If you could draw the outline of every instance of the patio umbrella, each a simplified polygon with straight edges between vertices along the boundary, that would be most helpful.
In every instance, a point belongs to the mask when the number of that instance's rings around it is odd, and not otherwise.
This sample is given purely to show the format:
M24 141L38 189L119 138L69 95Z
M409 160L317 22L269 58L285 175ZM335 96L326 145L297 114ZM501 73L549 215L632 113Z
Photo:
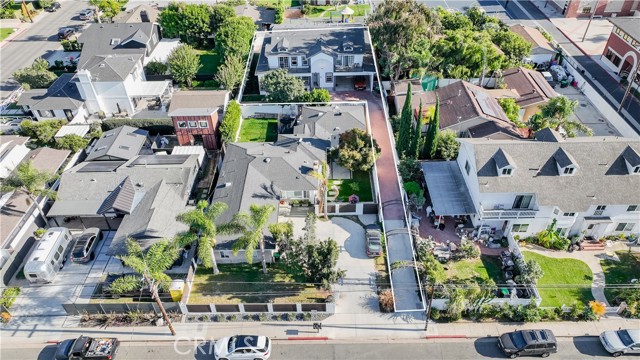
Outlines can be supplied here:
M347 6L341 11L341 15L345 15L350 16L348 15L352 15L356 12L354 10Z

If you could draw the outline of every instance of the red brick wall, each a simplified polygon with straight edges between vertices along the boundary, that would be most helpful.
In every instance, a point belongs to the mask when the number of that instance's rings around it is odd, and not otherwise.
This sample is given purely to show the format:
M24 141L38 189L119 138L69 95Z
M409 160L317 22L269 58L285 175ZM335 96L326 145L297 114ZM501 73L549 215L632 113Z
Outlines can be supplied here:
M202 135L203 145L206 149L219 149L218 132L218 114L215 113L210 116L176 116L172 117L177 137L180 145L191 145L194 141L194 135ZM198 122L198 128L192 128L188 127L189 121L194 121ZM208 127L206 128L199 128L199 121L207 121ZM181 121L187 121L187 128L180 128L177 123Z
M629 62L633 65L634 60L630 57L624 57L630 51L634 52L639 60L640 58L640 52L618 36L612 32L610 35L604 50L603 55L606 55L608 49L610 48L620 56L623 62L625 61Z
M597 7L595 14L603 16L608 17L613 14L609 12L605 12L605 7L606 9L608 3L612 1L625 1L620 12L616 12L617 16L630 16L632 11L637 9L633 9L633 5L636 0L600 0ZM569 0L566 11L564 17L571 18L589 17L591 14L584 14L581 12L582 8L581 4L581 0ZM554 7L556 7L561 13L562 8L553 3ZM587 2L590 3L595 4L595 2Z

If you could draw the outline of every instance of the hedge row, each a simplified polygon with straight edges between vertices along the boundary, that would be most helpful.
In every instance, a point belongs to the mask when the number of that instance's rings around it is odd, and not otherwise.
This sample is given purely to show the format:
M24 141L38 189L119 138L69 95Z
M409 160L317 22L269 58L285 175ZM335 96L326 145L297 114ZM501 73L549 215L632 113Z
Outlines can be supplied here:
M172 120L167 118L168 119L110 119L102 122L102 130L107 131L126 125L149 131L150 135L170 135L175 134L175 131Z

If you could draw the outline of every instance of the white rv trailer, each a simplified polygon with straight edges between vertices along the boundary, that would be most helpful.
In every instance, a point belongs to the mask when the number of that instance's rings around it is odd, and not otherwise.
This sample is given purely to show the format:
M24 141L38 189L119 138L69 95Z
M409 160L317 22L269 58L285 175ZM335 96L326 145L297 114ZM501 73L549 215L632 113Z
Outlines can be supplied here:
M48 228L42 239L37 241L34 249L24 267L24 273L26 278L32 283L49 283L54 279L57 273L63 266L72 247L72 236L67 228L60 227Z

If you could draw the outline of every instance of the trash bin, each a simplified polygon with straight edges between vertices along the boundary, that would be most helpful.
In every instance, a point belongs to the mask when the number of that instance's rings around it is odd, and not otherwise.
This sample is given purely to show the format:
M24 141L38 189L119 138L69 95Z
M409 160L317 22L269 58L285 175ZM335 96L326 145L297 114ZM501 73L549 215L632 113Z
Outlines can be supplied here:
M568 81L566 80L562 80L561 83L561 88L566 88L568 85Z

